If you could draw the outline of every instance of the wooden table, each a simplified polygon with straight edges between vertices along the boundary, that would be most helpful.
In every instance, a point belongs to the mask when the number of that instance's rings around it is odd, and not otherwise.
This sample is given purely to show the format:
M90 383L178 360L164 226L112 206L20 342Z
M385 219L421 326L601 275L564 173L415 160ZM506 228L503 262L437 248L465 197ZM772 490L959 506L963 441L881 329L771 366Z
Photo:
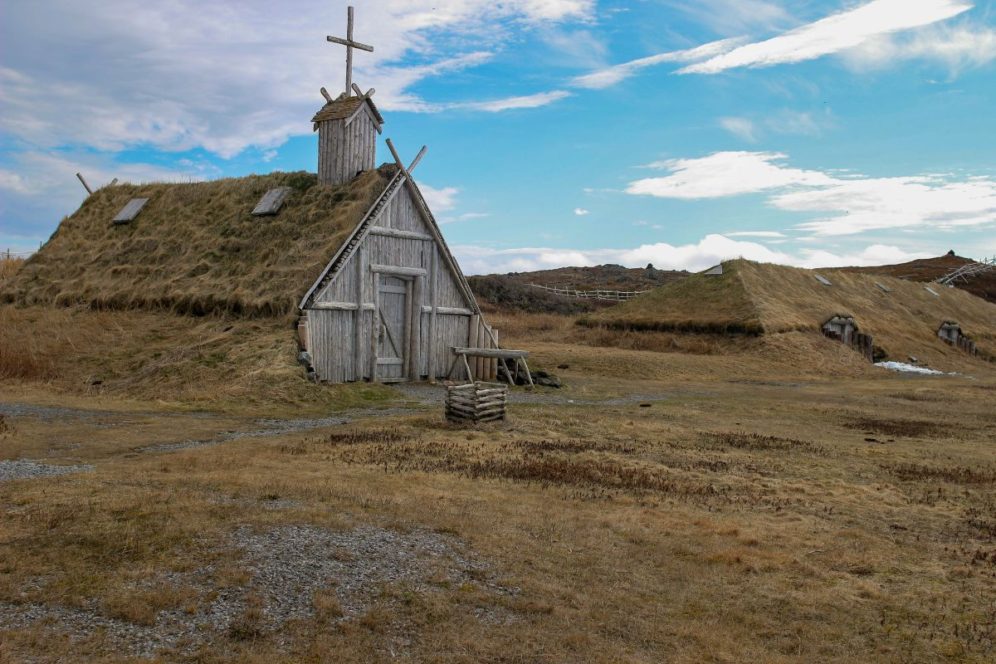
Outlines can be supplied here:
M518 374L519 366L523 367L530 387L534 385L526 359L529 355L528 351L503 349L468 348L452 347L455 357L447 376L452 377L457 366L462 361L470 380L474 380L474 376L467 358L468 356L504 360L515 360L516 374ZM499 367L504 367L509 383L515 385L515 379L509 372L504 362L499 362Z

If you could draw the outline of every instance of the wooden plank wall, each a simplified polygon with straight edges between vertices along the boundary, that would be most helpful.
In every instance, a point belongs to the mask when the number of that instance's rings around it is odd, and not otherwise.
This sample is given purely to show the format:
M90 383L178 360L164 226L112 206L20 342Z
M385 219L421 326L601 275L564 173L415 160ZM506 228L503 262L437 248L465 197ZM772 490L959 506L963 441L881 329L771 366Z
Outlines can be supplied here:
M308 312L308 332L314 366L321 381L342 382L370 377L371 355L370 340L373 321L374 277L369 265L384 265L425 270L425 277L413 277L411 292L415 300L412 304L419 316L414 331L419 342L415 365L415 380L424 377L445 378L453 361L452 347L475 346L485 348L496 347L482 317L473 311L474 305L465 300L455 275L448 270L436 243L431 240L393 237L371 233L361 242L361 250L346 260L331 281L315 298L316 308ZM418 213L407 189L402 189L373 222L374 226L430 235L430 230ZM483 359L473 365L476 380L495 380L498 361ZM320 306L349 305L353 309L338 311L322 310ZM461 365L453 378L466 379L465 371ZM358 317L363 327L357 335L354 322ZM364 312L358 316L355 308L359 298ZM355 363L359 357L359 374ZM356 349L356 339L362 340ZM354 122L368 121L365 117Z
M338 185L351 181L358 173L375 167L376 151L376 128L367 113L361 113L346 128L344 119L327 121L319 123L319 152L318 167L319 183Z

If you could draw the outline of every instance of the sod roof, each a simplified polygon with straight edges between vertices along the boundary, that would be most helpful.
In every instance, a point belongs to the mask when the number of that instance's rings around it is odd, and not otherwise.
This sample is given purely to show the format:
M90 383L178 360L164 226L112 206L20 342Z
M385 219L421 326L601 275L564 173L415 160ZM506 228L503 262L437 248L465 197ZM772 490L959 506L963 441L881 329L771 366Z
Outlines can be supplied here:
M88 305L94 308L166 310L187 314L227 313L249 317L286 315L295 311L298 302L360 221L393 176L395 166L382 166L340 186L318 185L316 175L300 171L194 183L107 186L93 193L73 215L64 219L50 240L20 268L14 277L0 285L0 301L28 304ZM284 185L293 189L277 216L253 217L251 211L267 191ZM144 197L151 199L133 222L115 226L111 220L131 198Z
M875 344L882 347L892 358L905 360L908 355L937 360L960 352L937 341L936 331L945 320L957 321L965 333L977 341L983 351L996 355L996 305L961 290L933 285L936 296L927 291L923 284L884 276L837 271L817 271L739 260L725 262L722 276L693 275L684 280L661 287L632 300L587 316L584 323L634 329L675 330L695 332L773 334L794 331L819 331L823 323L835 314L853 315L861 330L873 335ZM815 278L818 273L827 277L833 285L823 285ZM887 293L875 285L877 281L891 290Z
M359 107L365 101L369 106L371 111L379 124L383 124L384 121L372 99L352 96L346 96L343 94L337 99L328 103L313 117L312 122L317 123L330 120L343 119L350 117Z

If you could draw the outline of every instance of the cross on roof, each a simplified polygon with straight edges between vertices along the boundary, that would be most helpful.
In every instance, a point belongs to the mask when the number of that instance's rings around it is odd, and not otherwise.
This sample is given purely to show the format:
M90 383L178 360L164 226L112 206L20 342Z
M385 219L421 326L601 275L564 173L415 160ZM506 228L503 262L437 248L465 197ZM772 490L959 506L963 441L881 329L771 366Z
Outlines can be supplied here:
M347 12L347 35L345 39L332 36L327 36L327 41L345 46L347 51L346 66L346 84L345 89L347 97L352 94L352 69L353 49L355 48L369 52L374 52L374 47L353 40L354 8L349 6Z

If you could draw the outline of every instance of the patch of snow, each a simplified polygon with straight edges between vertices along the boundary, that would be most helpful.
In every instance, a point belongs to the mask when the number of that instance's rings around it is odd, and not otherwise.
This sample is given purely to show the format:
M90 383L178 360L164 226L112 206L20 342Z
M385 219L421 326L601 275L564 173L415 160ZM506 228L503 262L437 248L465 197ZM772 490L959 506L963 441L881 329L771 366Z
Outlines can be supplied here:
M875 363L876 366L893 371L907 373L911 373L927 375L948 375L944 372L906 363L891 361Z

